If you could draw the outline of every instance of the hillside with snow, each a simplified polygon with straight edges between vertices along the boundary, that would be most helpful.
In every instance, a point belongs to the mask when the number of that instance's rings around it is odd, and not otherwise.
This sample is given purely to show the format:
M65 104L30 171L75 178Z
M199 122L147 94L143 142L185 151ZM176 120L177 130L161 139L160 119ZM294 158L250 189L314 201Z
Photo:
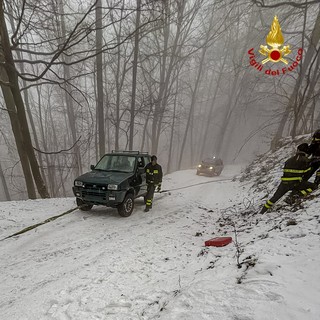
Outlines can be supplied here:
M128 218L119 217L116 209L95 207L89 212L76 211L15 237L0 241L0 320L94 320L98 319L123 320L290 320L318 320L320 312L320 257L319 253L320 243L319 197L313 197L295 206L290 206L281 201L275 206L274 210L262 215L257 214L264 202L275 190L280 181L284 160L294 152L296 147L305 137L293 141L284 139L283 146L276 152L263 155L242 172L240 166L226 166L220 177L197 176L193 169L176 172L164 177L163 189L171 191L155 195L154 208L148 213L143 212L144 206L142 199L136 199L134 213ZM75 207L75 198L2 202L0 210L0 239ZM234 242L224 247L204 247L204 241L219 236L231 236Z

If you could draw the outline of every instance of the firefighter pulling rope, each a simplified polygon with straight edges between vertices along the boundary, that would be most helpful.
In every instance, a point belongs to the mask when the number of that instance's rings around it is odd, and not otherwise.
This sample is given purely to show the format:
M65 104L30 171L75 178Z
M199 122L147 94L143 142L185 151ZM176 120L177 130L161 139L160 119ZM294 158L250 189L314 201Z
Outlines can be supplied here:
M22 234L31 230L37 227L55 220L58 218L71 213L80 208L82 206L78 206L65 212L61 214L60 215L54 216L45 220L44 221L34 225L28 227L22 230L4 238L0 240L1 241L5 240L12 237ZM223 179L225 180L221 180L209 181L186 186L173 189L169 189L160 191L160 193L164 193L173 191L187 188L204 184L213 183L213 182L230 180L232 179Z

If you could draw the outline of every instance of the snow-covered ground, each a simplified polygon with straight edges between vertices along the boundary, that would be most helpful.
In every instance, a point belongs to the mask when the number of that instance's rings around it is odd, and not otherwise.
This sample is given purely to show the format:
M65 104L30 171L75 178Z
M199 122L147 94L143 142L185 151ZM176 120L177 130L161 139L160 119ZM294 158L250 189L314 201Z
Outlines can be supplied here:
M266 190L275 191L274 179L264 183L264 188L257 189L257 179L255 174L249 179L232 179L240 173L240 166L226 166L220 177L196 176L195 170L183 170L164 177L163 188L173 191L156 194L152 211L145 213L142 199L136 199L134 214L127 218L120 217L114 208L95 207L89 212L76 211L18 236L0 241L0 320L94 320L98 319L123 320L145 320L150 319L179 320L320 320L320 263L319 214L320 204L317 198L304 202L296 212L284 207L261 216L256 213L263 206ZM0 208L0 239L76 206L73 198L43 200L2 202ZM205 247L204 242L213 237L230 236L235 240L235 234L238 240L224 247ZM281 162L273 176L281 176ZM251 173L256 171L259 163L250 169ZM295 226L287 222L295 219Z

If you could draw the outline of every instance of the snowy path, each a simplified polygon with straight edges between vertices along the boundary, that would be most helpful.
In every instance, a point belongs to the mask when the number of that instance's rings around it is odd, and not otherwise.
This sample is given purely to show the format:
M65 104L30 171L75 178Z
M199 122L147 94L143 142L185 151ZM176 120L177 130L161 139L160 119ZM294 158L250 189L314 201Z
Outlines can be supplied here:
M218 221L224 209L243 202L246 191L239 183L231 181L235 168L229 167L220 178L197 177L193 169L177 172L167 177L163 184L163 189L172 189L212 180L214 183L200 185L189 188L156 195L153 210L147 214L143 212L143 201L138 199L132 217L121 219L115 209L95 207L89 212L78 211L17 237L0 242L0 282L1 286L0 319L21 320L53 319L66 320L108 319L112 320L183 319L256 320L257 309L262 314L268 311L267 302L281 310L285 298L279 292L279 283L273 276L282 264L288 263L285 258L296 250L303 251L295 242L303 232L281 234L287 240L284 254L282 246L278 252L265 248L265 244L273 245L272 237L265 239L258 237L271 227L265 223L268 217L261 220L258 232L254 233L253 221L247 223L239 233L240 241L246 244L243 258L252 253L264 252L273 260L273 255L277 255L277 261L257 267L243 279L243 285L237 285L236 281L245 271L236 269L235 248L232 244L223 248L204 248L204 241L218 235L233 235L233 228ZM6 203L6 208L0 210L1 227L0 238L73 207L74 199L69 198ZM308 249L317 250L315 243ZM297 277L302 270L298 270L293 276ZM268 317L259 319L278 319L275 317ZM315 256L315 262L319 264L319 258ZM302 312L308 312L300 306ZM256 307L250 302L255 301Z

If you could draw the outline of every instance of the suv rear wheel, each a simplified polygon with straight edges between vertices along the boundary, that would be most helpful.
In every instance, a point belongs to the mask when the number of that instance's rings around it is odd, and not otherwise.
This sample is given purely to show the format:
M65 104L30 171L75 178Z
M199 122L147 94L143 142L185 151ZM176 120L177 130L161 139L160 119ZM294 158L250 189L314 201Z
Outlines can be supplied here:
M130 193L126 195L124 201L117 207L119 215L123 217L128 217L132 214L134 207L134 199L132 194Z
M76 198L76 200L77 206L81 206L80 207L79 209L83 211L88 211L92 209L93 205L85 203L84 201L79 198Z

